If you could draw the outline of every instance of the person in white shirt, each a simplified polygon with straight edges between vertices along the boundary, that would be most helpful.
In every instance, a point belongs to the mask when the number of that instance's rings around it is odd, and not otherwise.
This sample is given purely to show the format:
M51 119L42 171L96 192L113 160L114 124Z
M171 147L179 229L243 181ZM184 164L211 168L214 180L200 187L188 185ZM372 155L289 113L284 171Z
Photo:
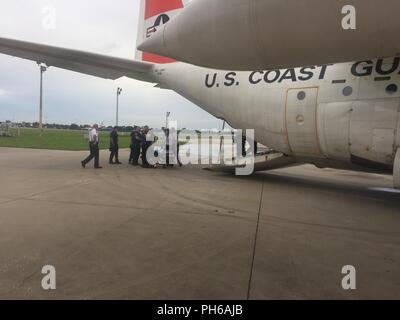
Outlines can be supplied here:
M95 169L99 169L103 168L99 166L99 140L98 125L94 124L92 128L89 131L89 146L90 154L86 159L81 162L82 167L85 168L88 163L93 159L94 159L94 167Z

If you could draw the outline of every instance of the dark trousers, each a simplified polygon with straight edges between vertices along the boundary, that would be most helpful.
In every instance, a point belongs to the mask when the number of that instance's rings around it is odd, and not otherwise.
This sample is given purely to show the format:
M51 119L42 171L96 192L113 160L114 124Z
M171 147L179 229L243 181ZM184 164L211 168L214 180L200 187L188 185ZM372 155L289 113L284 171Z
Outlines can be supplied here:
M116 146L111 146L110 149L110 154L109 163L112 163L114 159L115 156L115 162L119 162L119 147L118 145Z
M147 160L147 152L148 148L152 145L150 144L143 144L142 147L142 163L143 167L149 167L150 165L148 161Z
M133 144L131 148L132 158L131 160L133 165L137 165L139 160L141 148L140 144Z
M133 144L130 146L130 150L129 163L134 164L132 165L136 165L138 164L139 156L140 158L141 147L140 143L138 144Z
M131 143L130 148L129 163L133 163L134 155L134 147Z
M94 165L96 168L99 167L99 147L97 143L89 143L90 154L83 162L85 165L91 161L93 158L94 160Z

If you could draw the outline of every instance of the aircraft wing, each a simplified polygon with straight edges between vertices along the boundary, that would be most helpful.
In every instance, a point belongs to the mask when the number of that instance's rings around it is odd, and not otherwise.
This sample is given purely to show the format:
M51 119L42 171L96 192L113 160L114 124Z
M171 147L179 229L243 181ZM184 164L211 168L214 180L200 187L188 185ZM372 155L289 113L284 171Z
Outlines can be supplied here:
M22 41L3 38L0 38L0 53L21 58L35 61L38 63L43 63L50 67L56 67L98 77L102 78L115 80L124 76L131 78L148 82L153 82L151 75L151 70L154 65L150 63L131 60L75 50L61 48Z

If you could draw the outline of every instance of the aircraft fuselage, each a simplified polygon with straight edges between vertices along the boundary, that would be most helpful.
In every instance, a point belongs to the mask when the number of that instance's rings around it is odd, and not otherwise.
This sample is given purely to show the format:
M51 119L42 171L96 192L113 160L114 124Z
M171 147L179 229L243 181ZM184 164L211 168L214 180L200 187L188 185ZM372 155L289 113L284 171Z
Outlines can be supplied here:
M322 166L350 168L360 165L378 171L392 171L397 148L400 146L400 58L391 58L333 65L313 66L289 69L246 72L222 71L207 69L183 63L177 63L154 67L154 79L163 87L170 88L215 116L226 120L232 127L240 129L255 129L256 138L259 142L287 155Z

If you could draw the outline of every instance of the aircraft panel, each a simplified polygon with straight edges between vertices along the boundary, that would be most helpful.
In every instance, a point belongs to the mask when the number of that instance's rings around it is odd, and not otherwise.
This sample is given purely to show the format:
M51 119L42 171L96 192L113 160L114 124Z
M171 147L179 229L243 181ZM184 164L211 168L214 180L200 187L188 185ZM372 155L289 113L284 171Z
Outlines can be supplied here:
M303 89L289 89L287 94L286 115L286 121L289 144L294 155L321 155L318 138L316 122L317 114L317 106L318 88L307 88Z

